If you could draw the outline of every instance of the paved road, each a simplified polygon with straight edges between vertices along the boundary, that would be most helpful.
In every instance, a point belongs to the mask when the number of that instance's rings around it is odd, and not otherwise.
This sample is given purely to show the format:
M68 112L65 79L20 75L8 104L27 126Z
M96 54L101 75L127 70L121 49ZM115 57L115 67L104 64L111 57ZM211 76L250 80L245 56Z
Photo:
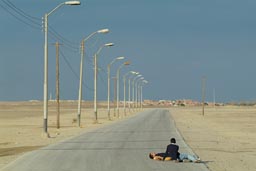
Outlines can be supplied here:
M6 167L3 171L168 171L209 171L204 164L186 163L177 163L170 161L155 161L148 158L149 152L163 152L171 137L175 137L179 145L182 152L191 152L176 129L174 122L170 118L170 114L168 110L160 109L153 109L141 113L128 119L92 131L54 145L35 151L29 153L20 158Z

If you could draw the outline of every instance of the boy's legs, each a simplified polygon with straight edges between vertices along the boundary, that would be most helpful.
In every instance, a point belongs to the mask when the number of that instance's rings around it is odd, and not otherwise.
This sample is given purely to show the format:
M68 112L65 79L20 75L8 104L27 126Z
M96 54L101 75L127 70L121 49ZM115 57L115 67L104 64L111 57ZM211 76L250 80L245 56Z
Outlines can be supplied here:
M189 160L193 162L197 161L198 159L196 156L184 153L180 153L180 160Z
M193 155L187 154L187 158L192 161L193 161L193 162L197 160L197 159L198 158Z

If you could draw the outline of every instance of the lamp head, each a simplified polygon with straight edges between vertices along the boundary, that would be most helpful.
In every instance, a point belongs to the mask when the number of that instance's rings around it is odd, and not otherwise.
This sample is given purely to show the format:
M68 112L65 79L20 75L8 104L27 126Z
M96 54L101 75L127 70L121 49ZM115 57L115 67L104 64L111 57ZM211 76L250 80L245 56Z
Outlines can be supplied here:
M63 4L68 5L80 5L81 4L80 1L67 1Z
M109 31L109 29L100 29L102 30L98 30L97 33L108 33Z
M114 43L107 43L105 44L103 45L105 46L114 46Z
M121 60L125 58L126 57L121 56L116 58L117 60Z

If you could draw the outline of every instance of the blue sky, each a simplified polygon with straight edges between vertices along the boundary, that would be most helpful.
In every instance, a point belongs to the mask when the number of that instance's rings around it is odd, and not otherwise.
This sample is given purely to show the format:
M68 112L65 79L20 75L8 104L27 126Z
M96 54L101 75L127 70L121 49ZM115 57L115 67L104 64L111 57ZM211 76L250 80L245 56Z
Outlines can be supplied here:
M99 99L105 100L107 96L107 82L106 67L116 56L124 56L131 62L131 66L121 69L121 76L131 70L140 72L149 82L144 88L144 99L188 99L201 100L201 77L206 76L206 101L212 101L215 89L216 100L221 102L234 101L256 100L255 54L256 38L255 30L256 2L252 0L162 0L158 1L152 0L81 0L81 6L64 6L49 16L49 24L51 28L49 35L49 93L55 94L55 48L53 44L57 41L63 44L60 48L60 99L78 99L78 80L80 57L79 44L82 39L93 32L103 28L109 28L111 33L104 35L96 35L86 42L86 53L84 75L84 85L83 100L93 100L93 73L92 56L102 44L110 42L116 43L114 47L103 49L99 56L99 64L102 69L99 74ZM0 18L1 22L0 31L0 86L0 101L28 100L32 99L43 100L43 56L44 34L42 30L42 17L63 1L57 0L46 0L42 1L26 0L21 1L15 0L2 0L0 4ZM111 76L114 76L116 70L122 62L117 62L112 67ZM19 9L26 13L26 17L14 11ZM52 29L62 36L61 40L55 38L57 33L53 33ZM122 93L122 82L120 84Z

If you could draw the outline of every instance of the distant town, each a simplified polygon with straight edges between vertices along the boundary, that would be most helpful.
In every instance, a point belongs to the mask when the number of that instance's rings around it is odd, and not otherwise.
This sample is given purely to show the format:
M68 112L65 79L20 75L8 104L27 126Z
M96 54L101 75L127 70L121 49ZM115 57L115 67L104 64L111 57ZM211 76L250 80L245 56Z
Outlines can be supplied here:
M178 106L201 106L202 104L202 102L197 101L188 99L184 99L182 100L161 100L157 101L149 100L144 100L144 105L149 106L169 106L167 107L175 106L173 107ZM224 103L217 103L209 102L205 102L205 105L208 106L224 106Z
M187 99L183 99L181 100L161 100L157 101L151 100L144 100L144 105L147 106L164 106L168 107L177 106L201 106L202 104L203 103L195 100ZM205 106L222 106L226 105L243 106L256 106L256 101L242 101L240 102L229 102L225 103L213 102L205 102Z

